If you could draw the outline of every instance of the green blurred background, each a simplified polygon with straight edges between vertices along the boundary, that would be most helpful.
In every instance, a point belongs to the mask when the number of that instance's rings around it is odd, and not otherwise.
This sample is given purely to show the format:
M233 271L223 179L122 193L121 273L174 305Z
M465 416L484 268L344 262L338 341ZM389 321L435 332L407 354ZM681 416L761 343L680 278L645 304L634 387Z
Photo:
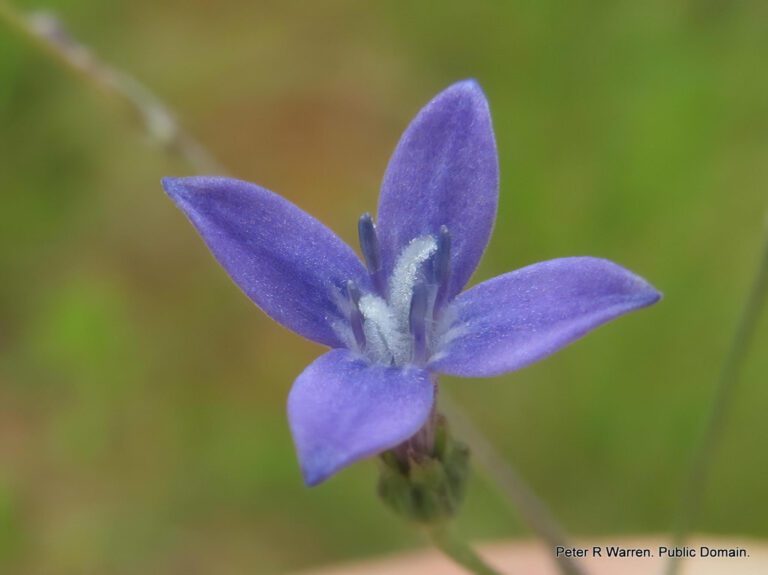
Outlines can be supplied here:
M77 37L107 61L137 76L176 110L183 123L235 174L283 194L354 243L358 215L374 208L380 179L391 151L410 118L439 90L465 76L479 79L491 103L502 167L500 210L496 231L475 281L546 258L587 254L611 258L650 279L666 296L662 304L612 324L540 364L495 380L443 382L551 505L570 531L581 535L662 532L670 528L685 470L755 266L768 196L768 4L761 0L730 2L712 0L443 2L54 0L16 3L20 9L55 9ZM0 25L0 573L166 573L269 574L419 546L423 540L376 501L374 464L356 465L315 490L302 486L283 407L291 381L322 349L287 332L262 315L233 285L159 186L161 176L191 174L193 169L159 150L116 106ZM768 537L768 385L768 325L761 323L716 460L700 531ZM482 475L476 473L458 528L471 539L527 536L526 528Z

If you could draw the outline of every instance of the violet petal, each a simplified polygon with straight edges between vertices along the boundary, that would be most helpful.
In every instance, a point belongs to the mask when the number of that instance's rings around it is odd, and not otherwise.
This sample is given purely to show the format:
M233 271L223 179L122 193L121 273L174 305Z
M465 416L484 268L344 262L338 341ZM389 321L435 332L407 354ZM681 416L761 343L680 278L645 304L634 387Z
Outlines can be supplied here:
M262 310L279 323L305 337L334 348L344 345L331 324L346 321L339 309L338 302L348 280L352 280L363 289L369 289L368 274L354 251L328 228L290 202L271 192L254 184L224 177L191 177L187 178L164 178L163 188L193 223L215 257L236 283Z
M498 199L498 160L488 104L482 91L476 82L470 80L456 83L438 95L423 108L404 133L390 161L383 181L378 210L378 226L384 268L388 276L400 251L414 238L428 234L437 237L442 225L446 225L452 237L451 270L446 296L450 298L459 293L474 271L488 242L495 218Z
M589 257L572 257L541 262L497 277L477 285L456 298L452 306L453 322L438 353L432 357L428 369L447 374L472 377L488 377L519 369L548 356L599 326L626 313L655 303L662 296L651 285L638 276L607 260Z
M318 484L341 469L358 460L369 457L396 446L413 436L424 424L428 418L434 402L434 386L427 371L413 367L399 368L370 363L362 357L347 350L337 349L324 354L315 361L296 379L288 399L288 417L305 481L310 486Z

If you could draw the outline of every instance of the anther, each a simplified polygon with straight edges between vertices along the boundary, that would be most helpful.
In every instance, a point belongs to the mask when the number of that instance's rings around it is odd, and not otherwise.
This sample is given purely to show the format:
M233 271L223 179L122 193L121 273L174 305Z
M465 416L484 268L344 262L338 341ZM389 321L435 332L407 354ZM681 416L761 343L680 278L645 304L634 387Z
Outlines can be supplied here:
M380 251L376 229L372 216L367 212L360 217L358 224L359 243L370 275L377 290L381 295L385 295L384 288L384 282L382 276Z
M417 363L423 363L426 359L427 345L426 322L426 316L428 305L428 287L426 283L420 282L414 288L410 305L409 322L409 327L413 340L413 361Z
M434 315L436 316L442 308L447 290L447 286L450 274L451 240L451 236L447 226L442 225L439 231L437 242L437 248L432 262L433 280L437 288L434 305Z
M350 305L350 322L354 337L357 344L361 351L365 349L366 341L363 323L364 320L359 305L361 294L356 284L352 280L348 280L346 285L347 295Z

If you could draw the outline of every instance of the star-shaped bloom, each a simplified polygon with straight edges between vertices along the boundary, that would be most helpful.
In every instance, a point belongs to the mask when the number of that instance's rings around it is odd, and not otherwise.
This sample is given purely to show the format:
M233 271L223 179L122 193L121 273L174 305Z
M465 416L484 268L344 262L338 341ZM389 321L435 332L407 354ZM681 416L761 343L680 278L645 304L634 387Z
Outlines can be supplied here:
M498 159L487 100L476 81L462 81L447 88L424 107L404 133L388 165L380 194L376 224L367 213L358 221L362 259L331 230L287 200L255 184L222 177L164 178L165 190L195 226L217 260L252 301L277 322L299 334L332 349L313 362L297 378L288 397L288 418L306 484L316 485L349 464L401 445L423 428L433 412L438 374L471 377L489 377L520 369L547 356L615 317L657 302L661 295L642 278L607 260L591 257L572 257L541 262L499 276L462 291L476 267L487 244L496 216L498 196Z

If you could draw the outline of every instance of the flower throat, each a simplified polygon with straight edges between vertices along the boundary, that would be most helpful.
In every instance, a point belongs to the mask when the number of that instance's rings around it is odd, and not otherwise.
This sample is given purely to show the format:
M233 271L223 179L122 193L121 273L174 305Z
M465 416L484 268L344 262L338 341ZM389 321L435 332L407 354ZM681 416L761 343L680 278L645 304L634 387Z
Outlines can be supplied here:
M437 236L426 235L415 238L403 248L396 258L391 274L387 279L384 275L376 227L370 214L366 213L359 219L358 230L361 249L373 286L373 293L362 293L352 280L347 281L343 308L349 322L342 331L350 348L362 353L375 362L399 366L409 363L424 365L429 358L438 335L436 326L445 306L446 290L450 272L451 236L446 226L441 227Z

